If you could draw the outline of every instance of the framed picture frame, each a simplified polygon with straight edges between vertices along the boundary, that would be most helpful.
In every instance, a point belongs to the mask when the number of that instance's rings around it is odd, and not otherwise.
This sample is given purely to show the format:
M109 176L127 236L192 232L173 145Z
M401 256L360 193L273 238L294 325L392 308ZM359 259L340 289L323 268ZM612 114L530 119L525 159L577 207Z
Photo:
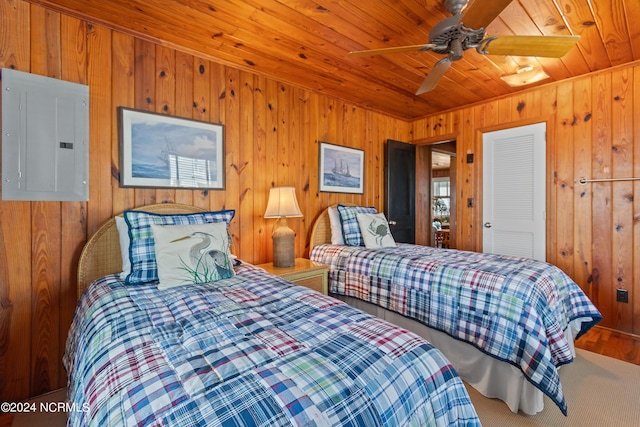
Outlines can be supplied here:
M120 170L120 187L142 187L198 189L225 189L224 153L224 125L171 116L119 106Z
M350 148L325 142L320 142L319 147L320 152L319 157L319 191L324 192L337 192L344 193L363 194L364 190L364 151L359 149Z

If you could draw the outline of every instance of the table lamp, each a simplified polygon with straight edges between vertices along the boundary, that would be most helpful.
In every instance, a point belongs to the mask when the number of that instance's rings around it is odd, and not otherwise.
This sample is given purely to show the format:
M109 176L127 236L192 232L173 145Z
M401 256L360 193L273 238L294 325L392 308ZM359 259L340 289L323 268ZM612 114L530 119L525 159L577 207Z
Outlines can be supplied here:
M287 217L303 217L296 198L294 187L271 187L267 207L263 218L279 218L274 225L272 234L273 244L273 265L278 268L291 267L295 265L295 233L287 224Z

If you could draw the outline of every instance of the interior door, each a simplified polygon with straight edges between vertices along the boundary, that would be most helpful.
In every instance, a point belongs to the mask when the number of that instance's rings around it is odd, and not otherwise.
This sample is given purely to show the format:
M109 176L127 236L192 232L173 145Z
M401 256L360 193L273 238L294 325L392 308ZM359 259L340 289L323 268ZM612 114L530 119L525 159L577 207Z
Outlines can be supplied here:
M546 192L545 167L546 151L546 123L537 124L502 130L483 134L483 252L531 258L544 261L546 257L546 230L545 226Z
M415 186L416 164L416 149L415 145L393 140L387 140L385 154L385 215L389 221L391 232L396 242L415 243Z

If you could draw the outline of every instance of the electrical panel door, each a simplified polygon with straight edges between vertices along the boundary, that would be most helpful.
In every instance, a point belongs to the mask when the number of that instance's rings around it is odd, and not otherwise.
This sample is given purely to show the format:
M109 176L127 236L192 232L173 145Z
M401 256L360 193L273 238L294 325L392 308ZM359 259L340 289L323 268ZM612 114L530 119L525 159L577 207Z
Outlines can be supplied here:
M2 200L82 201L88 200L89 160L88 152L89 134L89 86L8 69L2 69Z

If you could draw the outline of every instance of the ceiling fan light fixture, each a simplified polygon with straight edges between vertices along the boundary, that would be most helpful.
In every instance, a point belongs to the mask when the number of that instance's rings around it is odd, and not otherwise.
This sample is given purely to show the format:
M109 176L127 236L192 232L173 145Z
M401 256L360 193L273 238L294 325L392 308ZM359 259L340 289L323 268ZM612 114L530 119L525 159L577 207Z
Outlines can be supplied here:
M514 74L502 76L500 78L511 87L518 87L527 85L535 83L550 77L540 68L535 68L532 64L527 64L519 67Z
M520 74L531 71L535 68L534 67L532 64L526 64L518 67L516 71L517 74Z

